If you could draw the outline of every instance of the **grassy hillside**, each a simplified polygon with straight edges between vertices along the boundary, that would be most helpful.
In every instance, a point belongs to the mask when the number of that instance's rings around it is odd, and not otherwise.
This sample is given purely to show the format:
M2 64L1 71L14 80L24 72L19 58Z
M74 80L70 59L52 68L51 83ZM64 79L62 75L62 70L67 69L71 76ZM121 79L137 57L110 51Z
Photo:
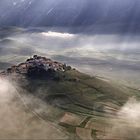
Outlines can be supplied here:
M52 109L49 114L41 114L44 118L52 122L55 122L67 132L72 136L72 138L85 140L86 139L102 139L108 132L105 131L112 127L109 120L111 119L115 119L116 116L121 107L126 103L129 98L135 96L139 99L140 97L140 91L126 87L121 86L97 77L92 77L88 75L81 73L76 70L72 69L64 72L58 72L54 74L54 79L45 80L33 79L29 78L25 83L24 79L21 84L23 88L27 90L26 95L28 91L28 93L37 97L46 102ZM123 137L118 139L124 139ZM118 121L123 121L122 119Z

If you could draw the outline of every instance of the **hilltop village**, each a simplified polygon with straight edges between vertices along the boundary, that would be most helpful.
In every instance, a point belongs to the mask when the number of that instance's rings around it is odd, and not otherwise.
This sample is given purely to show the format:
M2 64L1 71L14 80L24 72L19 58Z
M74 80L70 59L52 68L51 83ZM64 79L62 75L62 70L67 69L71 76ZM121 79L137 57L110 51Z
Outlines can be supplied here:
M23 63L21 63L17 65L15 65L3 72L3 74L19 73L20 74L34 74L34 75L38 74L42 74L48 72L54 72L59 71L63 72L67 70L70 70L71 68L70 66L66 66L66 64L63 64L59 62L53 61L51 59L44 57L36 55L34 55L34 56L28 59Z

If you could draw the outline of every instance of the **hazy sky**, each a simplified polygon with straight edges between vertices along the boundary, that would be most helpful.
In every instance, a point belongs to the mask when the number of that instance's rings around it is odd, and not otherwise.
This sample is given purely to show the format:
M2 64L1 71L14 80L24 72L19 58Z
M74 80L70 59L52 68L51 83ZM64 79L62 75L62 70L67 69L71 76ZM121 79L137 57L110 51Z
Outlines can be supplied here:
M69 27L76 32L83 31L97 33L134 33L140 33L140 1L138 0L83 0L0 0L0 26L25 26L23 27L32 26L54 26Z

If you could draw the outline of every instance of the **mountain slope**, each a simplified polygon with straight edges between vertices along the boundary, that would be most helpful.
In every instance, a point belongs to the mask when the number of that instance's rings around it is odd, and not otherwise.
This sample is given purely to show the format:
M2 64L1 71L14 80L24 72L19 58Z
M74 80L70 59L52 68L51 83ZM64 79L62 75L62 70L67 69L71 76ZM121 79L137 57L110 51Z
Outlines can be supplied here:
M135 95L138 99L140 96L138 90L130 89L126 87L122 87L109 82L105 80L94 77L81 73L78 71L65 64L60 63L47 58L35 55L33 58L28 59L24 62L16 66L13 66L0 74L3 77L8 76L11 80L17 81L20 88L18 88L21 99L24 95L33 96L40 99L52 108L49 112L49 114L47 110L42 112L40 107L38 110L38 105L33 105L31 102L27 105L33 110L42 118L46 120L57 124L67 132L70 136L74 136L76 139L80 139L84 140L88 137L90 139L94 138L98 139L99 137L102 138L110 132L106 132L112 125L109 120L115 118L120 109L127 101L131 97ZM124 121L121 118L120 121ZM116 136L113 137L116 138Z

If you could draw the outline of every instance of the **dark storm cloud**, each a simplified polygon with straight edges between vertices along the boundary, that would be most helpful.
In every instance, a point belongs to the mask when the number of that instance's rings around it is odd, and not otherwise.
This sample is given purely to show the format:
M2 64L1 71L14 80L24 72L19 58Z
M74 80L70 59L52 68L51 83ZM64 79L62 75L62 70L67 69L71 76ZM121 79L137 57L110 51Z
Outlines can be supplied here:
M0 0L0 25L3 26L39 26L62 27L67 27L70 31L77 32L82 32L103 33L140 33L140 1L138 0L82 0L70 0L72 1L66 0Z

